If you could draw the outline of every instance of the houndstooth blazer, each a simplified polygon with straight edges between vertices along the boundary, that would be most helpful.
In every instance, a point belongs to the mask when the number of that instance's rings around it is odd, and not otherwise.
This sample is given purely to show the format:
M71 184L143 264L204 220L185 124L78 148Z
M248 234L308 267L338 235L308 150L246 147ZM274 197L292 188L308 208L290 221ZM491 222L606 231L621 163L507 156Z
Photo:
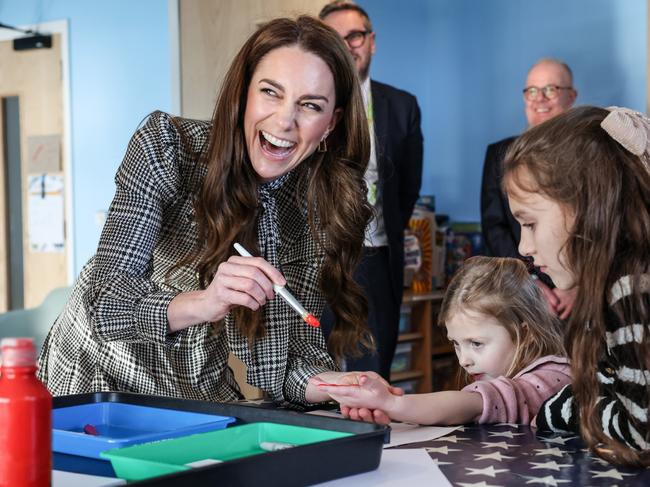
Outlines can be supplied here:
M205 168L193 156L205 147L210 128L210 123L190 120L180 120L184 141L169 115L159 112L151 115L130 141L125 157L116 175L116 190L95 256L83 267L67 305L52 327L39 358L39 376L54 395L104 391L121 391L217 401L238 399L242 396L226 361L231 350L247 365L247 382L264 390L275 400L304 405L307 380L318 373L336 368L329 355L320 329L309 327L279 297L270 301L264 307L265 336L249 347L245 336L240 334L230 314L220 332L208 324L200 324L168 335L167 307L176 294L199 289L196 270L190 265L168 271L194 250L197 240L193 203L205 175ZM261 195L266 224L259 224L258 238L262 255L284 273L289 285L305 307L320 316L325 300L318 287L322 255L310 233L304 209L297 206L295 177L290 173L278 183L265 188Z

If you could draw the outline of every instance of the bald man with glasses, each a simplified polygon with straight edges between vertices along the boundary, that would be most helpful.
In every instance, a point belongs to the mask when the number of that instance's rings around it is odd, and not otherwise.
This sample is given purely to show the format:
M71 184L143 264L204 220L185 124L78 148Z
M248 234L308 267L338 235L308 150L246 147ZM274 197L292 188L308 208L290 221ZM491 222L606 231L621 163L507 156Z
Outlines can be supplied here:
M319 15L320 19L338 32L346 44L358 71L371 135L371 153L365 177L368 188L368 200L375 210L375 216L367 228L363 259L355 274L355 279L364 289L369 305L369 327L376 344L376 352L366 351L362 357L346 360L347 370L374 370L389 380L391 364L397 342L400 306L403 292L404 230L407 226L421 186L423 143L420 125L420 111L416 98L409 93L370 79L369 74L371 61L376 49L376 36L369 17L363 8L350 1L336 1L325 5ZM321 321L326 338L335 324L335 318L327 307Z
M507 199L501 190L502 171L501 166L508 148L516 137L509 137L488 146L484 164L481 195L481 222L487 256L514 257L523 258L517 250L520 237L520 226L511 213ZM577 97L577 92L573 85L573 78L571 70L567 64L559 60L546 58L537 62L529 71L523 91L526 118L529 127L535 126L571 108ZM550 308L563 319L567 318L571 310L575 296L575 290L565 291L556 289L549 277L533 269L533 275L548 301Z

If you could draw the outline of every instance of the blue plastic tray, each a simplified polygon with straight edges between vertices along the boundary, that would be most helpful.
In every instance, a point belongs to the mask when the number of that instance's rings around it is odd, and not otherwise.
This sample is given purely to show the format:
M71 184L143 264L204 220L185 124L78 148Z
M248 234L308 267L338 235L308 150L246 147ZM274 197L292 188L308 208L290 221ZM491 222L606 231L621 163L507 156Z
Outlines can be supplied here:
M102 451L147 442L205 432L224 428L229 424L235 421L235 417L223 416L141 406L131 404L111 402L94 403L54 409L52 414L53 436L53 451L102 459L99 455ZM87 425L93 426L98 434L94 435L85 433L83 428Z

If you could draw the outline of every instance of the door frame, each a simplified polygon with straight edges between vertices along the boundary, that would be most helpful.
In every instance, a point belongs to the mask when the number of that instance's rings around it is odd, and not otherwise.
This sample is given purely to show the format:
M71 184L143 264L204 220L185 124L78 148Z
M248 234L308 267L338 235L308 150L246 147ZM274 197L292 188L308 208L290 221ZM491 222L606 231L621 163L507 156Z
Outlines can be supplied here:
M37 24L23 25L17 26L22 29L29 29L48 34L59 34L61 39L62 103L63 114L62 155L62 163L65 170L65 213L67 284L71 285L75 278L74 243L74 223L73 202L74 198L73 181L73 172L74 168L71 155L72 147L70 88L69 28L68 21L64 20L50 21ZM22 33L0 28L0 41L9 41L26 35Z
M180 40L180 9L179 0L168 0L169 35L170 41L171 86L171 113L180 117L182 111L181 101L182 97L181 77Z

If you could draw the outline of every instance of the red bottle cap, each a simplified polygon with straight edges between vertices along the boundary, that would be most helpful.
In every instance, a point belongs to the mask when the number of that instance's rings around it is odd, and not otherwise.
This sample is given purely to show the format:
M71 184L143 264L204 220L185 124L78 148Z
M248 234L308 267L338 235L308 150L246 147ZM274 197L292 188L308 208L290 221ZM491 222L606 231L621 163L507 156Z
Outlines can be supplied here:
M1 362L3 367L24 367L35 366L36 362L36 350L32 338L4 338L0 343Z

